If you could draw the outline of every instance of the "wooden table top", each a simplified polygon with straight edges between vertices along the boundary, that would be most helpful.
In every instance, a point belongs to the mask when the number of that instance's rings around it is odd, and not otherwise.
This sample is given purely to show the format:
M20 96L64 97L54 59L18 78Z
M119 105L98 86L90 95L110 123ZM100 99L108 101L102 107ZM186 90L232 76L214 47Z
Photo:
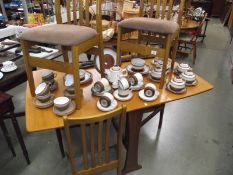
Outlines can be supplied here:
M184 94L174 94L166 90L165 87L163 89L159 89L160 95L156 100L151 102L147 102L143 101L139 98L138 91L135 91L133 97L130 101L122 102L118 101L118 105L123 103L127 105L127 112L138 110L142 110L157 105L166 103L184 98L192 96L211 90L213 86L205 80L198 76L197 75L198 84L197 86L187 87L187 92ZM52 107L45 109L40 109L36 108L33 104L33 97L31 97L30 90L27 84L26 95L25 113L26 115L26 125L27 131L32 132L63 127L64 126L63 122L63 118L55 115L53 111ZM91 92L91 88L94 83L95 82L100 79L100 74L93 68L87 70L93 74L93 81L84 87L83 88L82 105L80 110L77 110L69 116L72 117L87 118L97 114L102 113L102 112L98 110L96 104L99 97L92 96ZM57 77L55 79L59 82L58 89L54 93L55 97L63 96L64 87L63 83L63 79L64 73L57 73ZM39 70L34 72L35 85L37 86L41 81L41 77L43 70ZM152 81L146 76L144 78L144 82L148 83ZM151 59L146 59L147 64L150 64ZM155 83L156 87L159 88L159 83ZM122 67L126 66L125 62Z
M182 20L181 30L189 30L197 28L199 25L199 23L193 20L188 19L190 20L188 20L184 19L186 20Z

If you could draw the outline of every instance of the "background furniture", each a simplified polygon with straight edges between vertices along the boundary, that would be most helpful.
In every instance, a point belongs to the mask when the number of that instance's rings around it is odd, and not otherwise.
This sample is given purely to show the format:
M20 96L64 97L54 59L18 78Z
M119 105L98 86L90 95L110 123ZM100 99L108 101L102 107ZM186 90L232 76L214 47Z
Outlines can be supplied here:
M201 7L205 10L208 15L208 17L211 17L212 15L212 13L216 13L216 9L211 9L214 7L216 7L216 2L214 2L218 0L192 0L191 5L195 7L196 8ZM214 12L211 11L213 10ZM221 1L223 0L219 0Z
M139 135L143 120L142 118L145 111L154 109L160 107L172 101L178 100L199 94L210 90L214 87L202 78L197 75L198 86L188 87L186 94L174 94L170 92L165 89L158 89L160 93L159 98L154 101L146 103L139 98L138 92L134 92L134 96L130 101L122 102L118 101L118 105L126 104L127 109L126 135L124 138L124 144L126 148L126 159L125 166L123 172L128 172L142 168L138 161L138 155ZM64 123L62 118L57 116L53 113L51 108L41 110L32 105L33 98L30 94L30 90L27 84L26 93L26 102L25 106L26 118L26 125L28 132L34 132L47 130L52 129L58 129L64 127ZM92 73L93 77L93 81L90 85L83 88L82 107L80 110L77 110L68 117L72 118L76 118L78 116L79 119L84 119L90 116L94 116L98 114L102 114L104 112L99 111L96 105L99 98L91 95L91 88L95 82L101 78L100 76L94 68L91 68L87 70ZM65 88L63 84L63 78L64 74L58 72L56 78L55 78L59 85L58 90L53 93L57 97L62 95ZM40 76L43 71L44 70L34 71L35 84L38 85L41 80ZM144 78L144 83L148 83L152 81L147 77ZM146 64L150 64L153 59L146 59ZM129 63L123 63L121 68L125 68ZM155 83L158 88L159 83Z
M21 133L20 128L16 119L16 117L14 114L14 106L12 100L12 96L2 92L0 92L0 125L4 135L7 141L8 145L12 152L13 156L15 156L16 155L12 144L6 127L4 123L4 120L8 118L11 119L19 142L25 158L28 164L30 164L30 160L29 159L27 150ZM10 115L7 115L8 114Z
M110 112L99 114L94 116L90 116L86 119L73 118L65 116L64 118L64 122L66 138L68 150L68 155L70 162L73 175L84 175L90 174L90 175L107 171L117 168L117 174L121 175L122 167L121 169L122 161L122 141L123 127L126 115L126 106L121 106L116 109ZM77 126L78 124L81 128L81 139L79 139L82 146L82 154L84 169L78 170L76 162L74 158L74 154L72 142L71 138L70 129L73 126ZM117 136L115 137L117 142L116 152L115 156L116 158L112 160L110 156L110 145L112 122L115 119L117 127L116 132ZM88 144L87 139L87 133L90 133L90 145ZM91 154L89 159L88 153L90 149ZM98 143L97 150L95 145L96 141ZM75 138L76 141L79 138ZM98 158L96 160L96 154ZM97 141L95 140L97 136Z

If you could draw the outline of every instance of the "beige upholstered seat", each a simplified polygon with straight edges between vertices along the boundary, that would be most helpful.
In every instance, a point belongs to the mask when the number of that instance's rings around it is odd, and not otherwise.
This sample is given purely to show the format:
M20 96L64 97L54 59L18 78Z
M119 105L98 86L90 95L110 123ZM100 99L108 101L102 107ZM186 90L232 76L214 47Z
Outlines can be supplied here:
M72 46L77 45L94 37L98 34L97 33L94 29L88 27L75 25L59 24L52 24L54 25L50 25L39 27L33 28L24 32L21 36L20 38L24 40L36 42L52 44L67 46Z
M126 19L118 23L118 26L125 28L133 29L138 30L142 30L146 31L155 32L161 34L172 34L176 32L179 28L179 26L176 22L165 20L157 19L153 18L139 17L134 17L136 18L132 18Z

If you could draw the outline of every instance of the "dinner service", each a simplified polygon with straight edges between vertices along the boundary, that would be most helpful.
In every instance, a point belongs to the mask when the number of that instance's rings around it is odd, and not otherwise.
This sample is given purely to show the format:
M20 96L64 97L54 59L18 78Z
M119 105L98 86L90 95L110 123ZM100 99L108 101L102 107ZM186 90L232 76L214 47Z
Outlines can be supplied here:
M96 92L100 93L105 91L109 91L107 90L111 89L109 82L106 78L100 78L102 79L98 81L93 85L93 89L95 93Z
M134 72L143 71L145 63L145 60L140 58L135 58L131 60L132 70L136 71Z
M156 89L156 86L154 84L150 83L149 83L145 85L144 91L144 95L147 97L153 97L155 93Z
M44 82L43 82L37 86L35 90L35 94L38 96L42 96L48 94L49 90L49 85Z
M196 80L196 76L193 72L192 70L188 70L186 71L181 74L181 78L187 83L185 84L192 85Z
M157 66L154 68L152 68L149 74L149 75L152 80L157 80L158 82L161 78L162 72L162 67L161 66Z
M34 97L33 103L36 107L42 109L50 107L53 105L53 101L54 97L51 93L50 96L49 100L45 101L42 102L41 99L39 101L38 95L35 99ZM43 96L39 96L42 98L43 98Z
M178 76L174 76L171 80L171 81L167 83L166 88L170 91L174 93L180 94L185 93L187 89L186 90L185 81L183 79Z
M75 103L74 101L70 101L66 109L62 110L61 110L56 107L55 106L54 104L53 111L54 113L59 116L69 115L74 112L76 108Z
M149 69L150 69L148 65L144 64L144 66L142 70L137 70L133 69L133 65L132 64L128 64L126 68L129 73L133 74L139 72L143 75L145 75L149 73Z
M62 96L63 97L59 97L55 98L53 102L54 102L54 108L58 109L58 110L62 111L66 110L69 106L70 102L71 102L69 98Z
M100 97L99 101L100 105L104 108L108 108L110 105L111 107L111 105L114 100L114 98L112 94L107 92L103 94L104 95Z
M133 96L133 92L130 90L125 90L129 92L125 93L124 92L124 90L117 89L119 90L115 90L113 93L114 97L118 100L121 101L126 101L130 100ZM121 92L122 94L122 92L119 91L123 91L124 94L127 94L126 96L122 96Z
M186 63L180 63L176 68L176 69L178 72L179 73L185 72L187 70L192 70L192 68Z
M120 79L119 78L123 76L123 77L127 76L127 72L126 69L122 69L122 68L116 65L114 66L109 69L107 69L105 70L106 76L110 83L116 82Z
M130 77L129 78L129 82L131 86L136 86L142 82L143 82L143 77L141 73L136 73Z
M159 91L156 90L153 96L149 97L146 96L144 92L144 89L143 89L139 91L139 97L144 101L149 101L147 102L153 101L157 99L159 95Z
M116 100L114 98L112 102L108 107L104 107L100 104L100 100L97 101L97 108L102 111L105 112L111 111L112 110L116 108L118 104Z
M2 63L3 67L2 66L1 71L6 73L11 72L17 69L17 67L13 61L6 61Z

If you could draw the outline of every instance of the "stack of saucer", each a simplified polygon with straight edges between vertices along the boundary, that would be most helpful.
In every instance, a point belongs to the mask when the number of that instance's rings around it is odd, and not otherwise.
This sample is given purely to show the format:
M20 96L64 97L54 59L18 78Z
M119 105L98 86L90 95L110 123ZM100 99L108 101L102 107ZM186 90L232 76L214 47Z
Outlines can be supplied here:
M16 70L17 68L16 64L12 61L6 61L2 63L3 67L1 69L2 72L6 73L11 72Z
M193 72L192 70L188 70L186 71L181 74L181 78L185 81L187 86L193 86L197 85L198 82L197 81L196 76Z
M53 72L49 70L45 71L42 73L42 81L49 85L50 91L53 91L57 89L58 88L58 84L56 80L54 78L56 77L56 73Z
M116 108L117 106L117 101L116 101L111 93L106 92L106 93L103 94L97 102L97 108L102 111L110 111Z
M169 91L177 94L181 94L186 92L186 90L185 81L181 78L179 76L175 76L170 80L172 81L168 82L166 86Z
M131 60L131 64L128 65L126 69L127 69L127 71L131 73L135 73L139 72L143 75L148 74L149 70L149 66L145 64L145 60L144 60L140 58L135 58Z
M108 80L109 79L104 78L100 78L102 79L94 83L93 87L91 89L93 95L97 96L101 96L105 93L108 92L112 92L112 89Z
M159 95L159 92L154 84L150 83L149 83L145 85L145 88L139 91L139 96L142 100L147 101L153 101L157 99Z
M143 88L144 83L143 81L143 77L141 73L135 73L135 74L130 77L129 76L129 81L131 90L141 90L139 89Z
M75 103L68 98L66 97L57 97L59 98L55 98L53 102L54 103L53 112L58 115L61 116L68 115L75 111Z
M122 101L126 101L130 100L133 96L133 94L130 88L130 85L128 81L125 77L121 77L118 81L118 89L114 91L114 93L113 94L116 99Z
M149 74L149 78L153 81L158 82L160 81L162 74L162 67L161 66L157 66L154 68L152 68Z
M50 93L49 85L48 85L44 82L37 86L37 87L35 91L36 97L34 100L34 105L39 108L47 108L53 105L53 100L54 96Z

